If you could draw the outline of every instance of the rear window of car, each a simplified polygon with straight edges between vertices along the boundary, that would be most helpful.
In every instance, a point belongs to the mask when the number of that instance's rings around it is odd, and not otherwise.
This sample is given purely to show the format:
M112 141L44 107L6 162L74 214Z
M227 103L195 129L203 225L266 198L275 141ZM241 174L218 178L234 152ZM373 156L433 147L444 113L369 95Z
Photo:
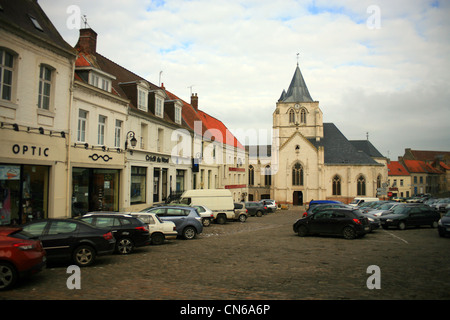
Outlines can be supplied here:
M190 213L188 212L190 211L182 209L178 208L168 208L167 211L167 215L170 216L186 216Z
M28 240L34 238L33 234L30 233L24 230L20 230L18 231L8 235L10 237L16 238L17 239Z

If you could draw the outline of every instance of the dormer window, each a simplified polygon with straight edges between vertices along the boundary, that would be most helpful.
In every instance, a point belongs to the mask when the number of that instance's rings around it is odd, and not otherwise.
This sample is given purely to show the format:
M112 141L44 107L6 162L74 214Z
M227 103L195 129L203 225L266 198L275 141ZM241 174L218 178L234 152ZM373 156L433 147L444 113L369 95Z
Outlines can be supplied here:
M155 103L155 115L162 118L163 116L164 111L163 108L163 100L161 98L157 97L156 96Z
M147 111L148 109L148 91L140 87L138 87L138 100L137 105L138 103L138 109L143 111Z
M90 74L90 76L89 83L94 86L103 90L110 92L111 85L111 81L105 77L104 77L99 74L95 72L91 71Z
M175 108L175 116L174 114L175 121L177 124L181 124L182 120L181 116L182 112L182 107L176 105Z

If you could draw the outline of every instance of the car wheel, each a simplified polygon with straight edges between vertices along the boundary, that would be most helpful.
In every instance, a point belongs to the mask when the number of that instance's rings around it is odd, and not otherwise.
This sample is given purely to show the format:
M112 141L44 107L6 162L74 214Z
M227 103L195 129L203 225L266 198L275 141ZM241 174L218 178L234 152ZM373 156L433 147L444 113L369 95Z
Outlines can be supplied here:
M257 211L256 213L257 217L261 217L262 216L262 212L261 211Z
M403 230L407 227L406 226L405 222L401 221L400 221L398 225L398 229Z
M298 236L302 237L306 236L308 232L306 226L302 225L301 225L297 228L297 232Z
M345 239L354 239L356 236L356 231L351 227L345 227L343 230L343 235Z
M18 278L18 274L15 268L11 264L4 262L0 262L0 291L2 290L6 290L10 288L14 285Z
M77 247L74 251L73 256L73 260L75 264L81 267L84 267L89 266L94 262L96 254L94 249L90 246L86 245L84 245Z
M241 214L239 217L239 221L242 222L246 222L247 218L248 217L244 214Z
M227 220L226 216L224 214L220 214L216 217L218 218L216 219L219 224L225 224Z
M116 242L116 250L118 253L123 255L131 253L134 247L134 245L130 238L123 238Z
M160 245L164 243L165 238L163 234L159 233L155 233L151 235L151 240L152 244L156 245Z
M183 236L186 240L190 240L195 238L197 233L194 227L188 226L183 231Z
M206 218L202 220L202 223L204 227L207 227L211 225L211 220L208 218Z

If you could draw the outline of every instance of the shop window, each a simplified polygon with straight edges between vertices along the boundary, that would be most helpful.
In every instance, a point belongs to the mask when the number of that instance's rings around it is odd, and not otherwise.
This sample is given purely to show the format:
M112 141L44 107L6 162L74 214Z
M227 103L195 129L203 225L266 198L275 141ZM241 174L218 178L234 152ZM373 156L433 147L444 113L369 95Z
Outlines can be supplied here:
M20 224L37 219L47 218L48 214L48 187L49 167L45 166L29 165L10 165L4 164L0 166L0 225L16 224Z
M72 217L79 216L91 211L118 211L119 207L119 176L120 170L110 169L75 168L74 168L73 167L72 174Z
M131 167L131 181L130 200L131 204L142 203L146 203L146 191L147 169L144 167Z

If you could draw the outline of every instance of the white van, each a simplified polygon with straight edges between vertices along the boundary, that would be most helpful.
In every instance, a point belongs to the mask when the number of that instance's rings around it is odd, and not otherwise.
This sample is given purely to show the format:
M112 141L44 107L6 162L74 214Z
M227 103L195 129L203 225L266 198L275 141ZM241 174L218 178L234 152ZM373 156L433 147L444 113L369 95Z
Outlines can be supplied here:
M224 224L229 219L234 219L234 203L231 192L226 189L198 189L192 190L185 191L182 195L180 199L180 203L190 205L202 205L208 207L213 213L215 221L220 224Z
M365 202L370 202L379 201L379 198L363 197L355 197L351 203L348 205L354 206L358 206Z

